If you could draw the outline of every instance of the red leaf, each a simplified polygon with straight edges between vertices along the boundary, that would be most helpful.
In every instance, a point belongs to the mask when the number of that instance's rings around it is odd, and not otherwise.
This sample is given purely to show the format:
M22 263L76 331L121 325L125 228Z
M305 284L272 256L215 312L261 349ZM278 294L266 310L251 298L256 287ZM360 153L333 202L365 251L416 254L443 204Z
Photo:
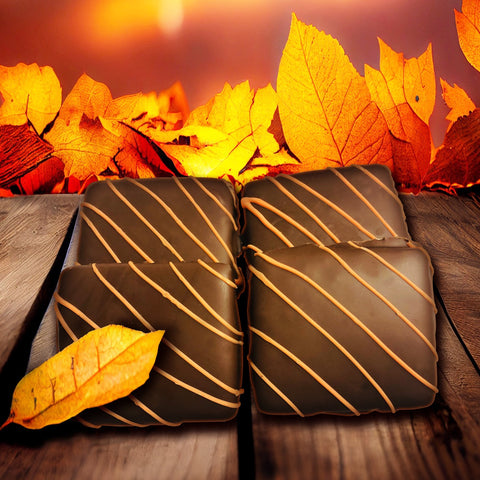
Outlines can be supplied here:
M62 161L56 157L52 157L43 162L35 169L29 172L19 179L18 183L22 191L27 195L47 193L51 193L55 186L64 180L64 165Z

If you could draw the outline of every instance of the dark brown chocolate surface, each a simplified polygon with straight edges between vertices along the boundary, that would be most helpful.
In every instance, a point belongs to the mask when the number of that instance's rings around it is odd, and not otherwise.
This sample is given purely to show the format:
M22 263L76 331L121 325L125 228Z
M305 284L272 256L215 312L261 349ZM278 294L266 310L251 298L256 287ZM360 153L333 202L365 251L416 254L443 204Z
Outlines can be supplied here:
M309 243L328 245L349 241L358 241L395 236L409 238L402 205L398 197L390 171L385 165L372 165L370 166L357 166L308 172L292 175L280 175L251 182L246 185L241 202L245 212L246 227L243 232L244 243L253 245L263 251L289 246L297 246Z
M243 335L240 329L236 300L236 289L230 265L192 262L161 264L95 264L68 268L62 272L56 297L57 316L59 323L59 345L61 349L94 328L113 323L144 331L165 329L155 365L146 384L137 390L128 398L118 400L102 408L87 411L81 414L81 419L91 425L121 425L178 424L183 422L227 420L235 416L238 410L241 381Z
M170 261L195 261L199 259L210 262L231 264L235 269L240 247L238 231L238 200L231 184L219 179L185 178L170 177L143 180L125 179L114 181L97 182L89 186L81 207L81 229L78 253L79 264L136 262L164 263Z
M265 413L310 415L317 413L356 414L377 411L386 412L427 406L433 401L436 391L435 311L433 297L432 270L429 258L423 249L401 239L340 244L329 247L309 245L256 254L251 269L249 311L251 342L249 356L251 378L258 408Z

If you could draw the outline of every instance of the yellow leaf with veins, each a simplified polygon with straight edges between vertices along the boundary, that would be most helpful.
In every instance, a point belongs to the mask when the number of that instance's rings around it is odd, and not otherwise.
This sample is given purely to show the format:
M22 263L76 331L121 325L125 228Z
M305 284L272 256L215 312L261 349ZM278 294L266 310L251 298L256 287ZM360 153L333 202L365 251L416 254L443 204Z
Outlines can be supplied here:
M16 423L31 429L38 429L48 425L60 423L75 416L85 409L103 405L125 396L145 383L154 364L164 331L151 332L147 334L118 325L111 325L94 330L79 339L26 375L18 384L14 392L10 416L2 427L10 423Z
M462 12L455 11L456 25L460 46L464 54L468 61L476 70L480 71L480 3L476 0L463 0L462 5Z

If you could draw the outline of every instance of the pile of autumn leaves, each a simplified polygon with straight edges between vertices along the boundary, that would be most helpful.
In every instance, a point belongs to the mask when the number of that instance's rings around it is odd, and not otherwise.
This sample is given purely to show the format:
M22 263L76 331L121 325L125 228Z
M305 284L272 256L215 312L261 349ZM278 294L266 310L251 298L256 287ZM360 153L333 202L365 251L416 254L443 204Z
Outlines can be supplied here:
M0 108L0 195L43 193L82 192L91 181L126 176L140 178L175 175L226 177L239 188L247 182L263 176L358 164L379 163L389 165L399 190L417 192L425 188L452 191L480 183L480 112L461 88L441 80L444 100L451 109L447 117L450 122L443 144L435 149L428 122L435 104L436 85L431 46L419 57L407 59L380 41L380 70L365 66L364 78L357 72L337 41L314 27L303 24L293 14L290 32L279 66L276 91L270 86L253 91L247 81L232 88L229 84L206 104L190 112L182 87L179 83L160 93L130 95L113 99L108 87L83 75L63 102L60 82L51 68L20 64L14 67L0 67L0 92L4 100ZM455 12L460 45L468 61L480 71L480 1L464 0L462 12Z

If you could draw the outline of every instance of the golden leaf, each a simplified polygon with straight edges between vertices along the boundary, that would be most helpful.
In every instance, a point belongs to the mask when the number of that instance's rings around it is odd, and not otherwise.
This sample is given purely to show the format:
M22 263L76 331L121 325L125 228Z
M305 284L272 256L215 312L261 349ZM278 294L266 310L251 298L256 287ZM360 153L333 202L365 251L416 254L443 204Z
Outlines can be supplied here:
M431 45L428 46L426 51L418 58L405 59L402 53L397 53L379 38L380 56L380 70L378 71L366 65L365 70L365 78L372 97L384 115L390 129L396 137L406 139L402 130L401 119L396 107L406 102L419 118L428 125L430 117L434 108L436 92L435 84L435 77Z
M460 117L470 114L476 108L475 105L468 95L462 88L455 84L452 86L448 84L444 79L440 79L442 90L442 94L447 106L451 109L445 118L451 122L449 128L451 127L452 123L456 121Z
M329 167L338 167L353 164L381 163L391 165L391 149L388 129L382 114L371 98L364 78L359 75L345 54L338 41L313 27L304 25L293 15L288 39L281 59L277 80L277 89L279 100L279 111L285 137L288 146L301 162L300 168L304 170Z
M53 121L60 108L62 100L62 92L59 80L50 66L40 67L36 64L27 65L20 63L14 67L8 67L0 66L0 98L3 97L3 103L0 108L0 125L21 125L30 121L39 136L48 124Z
M18 384L14 392L10 416L2 427L10 423L16 423L31 429L38 429L48 425L60 423L73 417L85 409L100 406L127 395L145 383L154 364L157 355L158 347L164 332L158 331L147 334L118 325L110 325L97 330L93 330L60 352L26 375Z
M480 3L476 0L463 0L462 5L462 12L455 11L456 27L460 46L467 60L476 70L480 71Z
M260 164L263 172L267 171L264 166L270 161L266 159L279 153L284 140L277 114L277 94L270 85L256 91L251 89L248 82L244 82L232 88L227 82L221 93L212 98L207 104L196 109L189 116L184 127L174 132L158 132L152 137L170 158L181 173L194 176L227 177L241 183L246 179L261 176L260 172L251 172L243 176L245 169L251 170ZM281 161L295 162L290 156L282 153L274 163ZM188 144L177 143L182 136L188 138Z

